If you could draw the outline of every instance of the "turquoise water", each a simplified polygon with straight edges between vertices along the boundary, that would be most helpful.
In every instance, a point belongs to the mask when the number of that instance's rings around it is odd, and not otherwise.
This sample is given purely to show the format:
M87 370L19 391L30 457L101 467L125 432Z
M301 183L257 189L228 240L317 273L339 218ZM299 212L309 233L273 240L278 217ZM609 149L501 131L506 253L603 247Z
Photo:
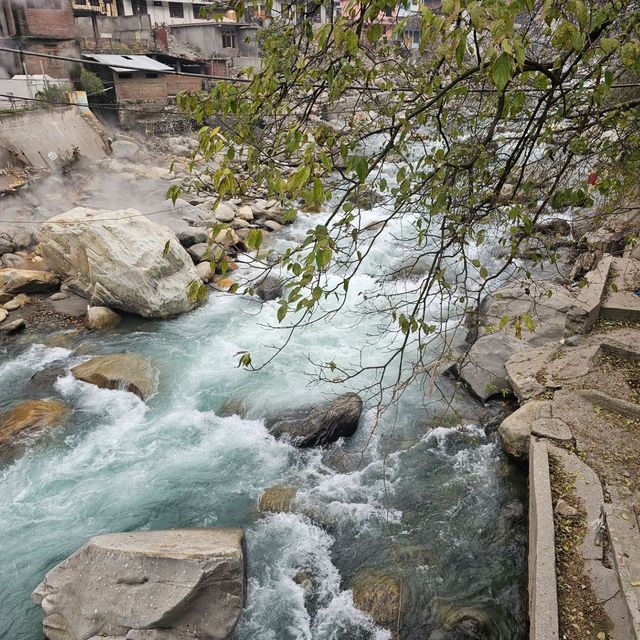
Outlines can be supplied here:
M216 293L197 311L163 323L130 320L112 333L69 338L68 348L45 346L48 336L32 333L0 352L0 410L34 394L28 388L29 377L49 364L61 365L65 372L49 395L62 399L73 409L67 430L51 430L32 440L20 457L0 462L0 639L33 640L41 638L42 612L30 602L30 594L47 571L94 535L114 531L204 526L240 526L246 528L249 574L247 607L237 632L237 640L381 640L392 636L355 608L348 582L361 569L378 568L402 576L410 594L400 638L421 640L462 637L445 625L449 613L469 609L485 619L486 637L513 640L525 637L525 530L521 513L526 490L523 475L506 461L492 433L473 419L480 406L460 398L467 419L456 425L439 417L444 407L437 392L425 399L423 390L413 386L376 424L374 403L368 402L357 435L329 451L296 449L269 436L262 419L267 412L308 403L346 390L340 386L314 383L312 361L356 361L379 356L380 344L372 339L380 319L372 315L358 323L353 320L362 300L356 295L375 280L376 265L396 258L390 234L352 288L347 313L334 321L318 323L295 334L285 351L262 372L237 369L235 353L248 349L260 361L282 335L268 326L275 322L276 304ZM158 375L158 391L145 403L127 392L103 390L73 379L67 370L92 354L126 351L149 357ZM282 483L298 486L294 513L260 517L255 506L264 488ZM220 417L222 403L231 398L247 401L250 418ZM288 233L291 240L299 239L314 219L303 218ZM311 594L294 580L301 570L313 578ZM352 453L347 471L333 463L339 451ZM454 394L452 383L442 380L444 395Z

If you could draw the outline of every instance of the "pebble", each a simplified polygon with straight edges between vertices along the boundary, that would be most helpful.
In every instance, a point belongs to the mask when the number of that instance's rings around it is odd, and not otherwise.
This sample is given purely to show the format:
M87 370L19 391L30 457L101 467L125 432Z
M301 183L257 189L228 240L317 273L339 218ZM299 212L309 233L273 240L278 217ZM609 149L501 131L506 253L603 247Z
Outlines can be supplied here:
M580 343L582 336L578 335L580 334L576 334L565 338L564 343L565 345L570 346L576 346Z
M556 504L554 512L558 515L564 517L571 518L576 517L580 514L577 509L571 506L562 499L559 499Z
M69 294L63 291L59 291L59 292L52 294L49 298L50 300L55 301L63 300L69 298Z
M11 334L16 333L25 329L26 325L25 320L21 318L11 322L2 324L1 331L4 333Z
M2 323L7 317L9 312L6 309L0 308L0 323Z

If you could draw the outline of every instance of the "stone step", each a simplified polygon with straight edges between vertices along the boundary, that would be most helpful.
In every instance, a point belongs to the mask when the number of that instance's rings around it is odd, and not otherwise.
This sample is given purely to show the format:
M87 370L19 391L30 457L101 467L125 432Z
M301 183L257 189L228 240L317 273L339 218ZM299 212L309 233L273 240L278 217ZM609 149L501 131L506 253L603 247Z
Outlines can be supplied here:
M640 537L638 516L614 499L613 503L605 505L606 523L618 576L619 585L629 614L632 631L632 637L636 640L640 639Z
M604 255L599 261L595 267L585 275L586 285L579 289L576 296L576 307L583 313L584 323L581 333L588 332L598 320L601 314L601 302L605 296L605 291L611 268L613 259L611 255Z
M640 261L627 257L613 259L611 267L613 274L611 282L612 286L605 293L600 312L601 318L613 321L631 321L636 322L640 321L640 296L636 295L635 291L640 290Z

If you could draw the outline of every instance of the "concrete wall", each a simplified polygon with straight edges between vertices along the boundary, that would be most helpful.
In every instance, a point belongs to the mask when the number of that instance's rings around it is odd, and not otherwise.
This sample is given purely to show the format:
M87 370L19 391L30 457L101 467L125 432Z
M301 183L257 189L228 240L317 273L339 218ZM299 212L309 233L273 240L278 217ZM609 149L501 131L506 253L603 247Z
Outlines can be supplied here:
M205 56L213 58L258 57L258 49L256 41L257 27L240 25L235 23L226 23L218 24L209 23L200 25L171 26L170 32L178 39L201 50ZM235 47L223 47L223 35L225 31L233 32L235 36Z
M10 108L15 105L19 107L26 106L33 107L33 103L29 100L25 100L21 101L20 98L34 98L38 92L45 88L45 80L31 77L28 82L26 79L0 79L0 94L9 94L15 97L13 101L8 98L0 97L0 108ZM57 80L53 79L51 83L70 89L72 85L66 80Z
M99 49L117 49L119 43L134 48L139 47L147 51L155 48L155 39L151 27L151 21L149 15L112 17L97 15L95 16L75 16L75 22L76 36L81 40L82 48Z
M31 56L26 55L24 58L27 73L35 75L45 74L58 79L66 78L67 79L74 77L77 71L75 63L54 59ZM25 50L52 55L76 58L80 57L79 49L75 40L53 40L49 41L31 40L27 40L22 43Z
M98 131L98 124L92 120L93 116L81 116L76 107L43 110L0 116L0 157L4 153L13 156L34 167L41 168L54 168L59 166L59 158L71 152L74 147L78 148L81 156L97 160L107 156L107 146Z

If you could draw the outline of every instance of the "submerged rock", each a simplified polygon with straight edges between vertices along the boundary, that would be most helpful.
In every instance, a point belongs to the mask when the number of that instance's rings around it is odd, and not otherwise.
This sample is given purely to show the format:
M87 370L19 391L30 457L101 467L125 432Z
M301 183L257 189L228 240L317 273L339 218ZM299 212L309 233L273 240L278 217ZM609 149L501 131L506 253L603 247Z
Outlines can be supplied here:
M83 640L102 635L119 640L230 640L243 609L246 591L245 578L244 533L239 529L220 529L208 528L107 534L95 537L48 573L31 598L44 609L46 616L43 623L44 634L51 640Z
M149 361L137 355L127 353L96 356L86 362L76 366L71 369L72 374L79 380L107 389L121 389L134 393L144 400L153 392L155 380L154 372Z
M25 400L0 416L0 447L7 444L14 436L20 433L33 433L52 426L64 426L68 416L68 407L57 400Z
M22 269L6 268L0 270L0 291L10 294L25 293L41 293L55 291L59 288L60 283L60 279L56 274L44 271Z
M191 310L196 304L187 295L189 285L199 278L188 255L170 230L149 220L133 209L112 211L96 210L79 207L44 222L39 230L40 250L47 265L60 275L73 280L73 289L82 292L92 305L105 306L149 318L164 318Z
M276 485L265 490L260 498L258 507L261 512L282 513L287 513L291 511L291 507L298 490L294 487L283 485Z
M346 393L331 401L315 406L306 407L286 412L267 418L266 423L267 429L277 438L286 437L295 445L300 447L323 446L335 441L342 437L348 437L353 435L357 429L362 409L362 401L356 393Z
M402 620L408 599L408 591L402 578L392 575L381 570L367 569L358 574L349 582L348 586L352 591L355 606L369 615L375 623L383 627L395 629Z

